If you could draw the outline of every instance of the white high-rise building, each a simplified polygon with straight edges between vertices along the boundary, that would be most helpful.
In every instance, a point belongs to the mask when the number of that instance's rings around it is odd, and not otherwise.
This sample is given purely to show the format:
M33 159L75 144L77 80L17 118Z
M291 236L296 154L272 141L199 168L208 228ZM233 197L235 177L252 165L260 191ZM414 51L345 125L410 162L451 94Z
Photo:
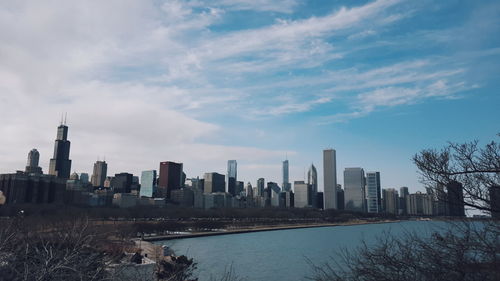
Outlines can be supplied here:
M345 168L344 173L344 195L345 209L355 211L365 211L365 178L364 169L357 167L353 168Z
M294 184L294 207L297 208L301 208L310 207L311 205L309 204L310 200L310 196L311 186L303 181L295 181Z
M324 179L324 209L337 209L337 196L336 189L337 185L336 164L336 151L333 149L327 149L323 151L323 165L324 173L323 172Z

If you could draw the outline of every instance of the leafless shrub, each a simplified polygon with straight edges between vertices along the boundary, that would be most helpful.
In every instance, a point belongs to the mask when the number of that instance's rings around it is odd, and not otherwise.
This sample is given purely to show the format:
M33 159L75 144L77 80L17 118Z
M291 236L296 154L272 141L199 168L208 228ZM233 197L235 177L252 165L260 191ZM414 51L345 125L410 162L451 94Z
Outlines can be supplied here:
M315 274L309 279L318 281L343 280L384 280L388 281L405 280L465 280L469 281L478 280L485 281L492 280L500 280L500 225L494 221L480 223L466 222L449 224L440 231L435 232L429 237L425 237L420 234L408 232L402 236L396 236L387 232L374 243L369 245L364 241L359 248L352 250L344 249L327 263L320 265L311 264Z

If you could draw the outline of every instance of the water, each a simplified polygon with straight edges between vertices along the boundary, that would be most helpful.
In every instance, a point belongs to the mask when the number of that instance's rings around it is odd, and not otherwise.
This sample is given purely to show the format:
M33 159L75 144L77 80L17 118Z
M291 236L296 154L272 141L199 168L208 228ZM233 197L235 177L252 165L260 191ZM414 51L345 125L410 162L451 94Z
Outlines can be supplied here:
M427 236L433 230L437 230L444 226L444 222L420 221L408 221L406 222L311 228L271 231L173 240L156 242L160 244L170 246L177 255L185 255L195 260L198 264L197 275L200 281L209 280L214 277L220 276L232 266L236 274L244 280L303 280L312 275L312 270L307 261L308 259L316 265L320 265L335 257L335 252L343 248L351 249L359 246L362 239L369 243L376 243L376 237L389 233L399 235L406 231L415 231Z

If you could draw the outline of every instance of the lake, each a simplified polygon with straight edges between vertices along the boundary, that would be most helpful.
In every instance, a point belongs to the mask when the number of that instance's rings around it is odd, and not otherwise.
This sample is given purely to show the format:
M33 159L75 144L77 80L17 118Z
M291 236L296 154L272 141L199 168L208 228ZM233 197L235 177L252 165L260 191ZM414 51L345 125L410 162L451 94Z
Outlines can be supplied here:
M232 266L236 274L244 280L303 280L312 274L312 270L307 261L308 259L316 265L320 265L335 257L336 251L343 248L352 249L358 246L363 238L368 243L376 243L376 237L390 233L398 236L406 231L415 231L423 235L427 235L445 225L445 222L422 221L406 221L394 223L370 224L347 226L322 227L258 232L173 240L154 242L158 244L167 245L173 249L177 255L185 255L195 260L198 264L197 275L200 281L208 280L220 276Z

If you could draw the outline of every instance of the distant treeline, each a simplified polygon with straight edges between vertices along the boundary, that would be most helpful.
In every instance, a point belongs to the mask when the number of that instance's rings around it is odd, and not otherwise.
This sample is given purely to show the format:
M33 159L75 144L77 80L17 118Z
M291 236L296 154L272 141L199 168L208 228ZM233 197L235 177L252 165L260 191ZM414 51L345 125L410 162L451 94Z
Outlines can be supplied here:
M218 219L269 219L318 220L332 222L338 222L347 221L355 219L371 219L369 218L392 219L397 217L390 214L372 214L350 211L307 209L309 208L292 208L288 209L280 208L239 208L209 209L209 210L190 208L184 208L176 206L170 206L163 208L148 207L142 206L130 208L101 208L95 207L91 208L62 205L8 205L0 206L0 217L33 216L66 217L85 216L91 219L118 220L125 220L134 219L138 220L149 219L174 219L181 220L201 218Z

